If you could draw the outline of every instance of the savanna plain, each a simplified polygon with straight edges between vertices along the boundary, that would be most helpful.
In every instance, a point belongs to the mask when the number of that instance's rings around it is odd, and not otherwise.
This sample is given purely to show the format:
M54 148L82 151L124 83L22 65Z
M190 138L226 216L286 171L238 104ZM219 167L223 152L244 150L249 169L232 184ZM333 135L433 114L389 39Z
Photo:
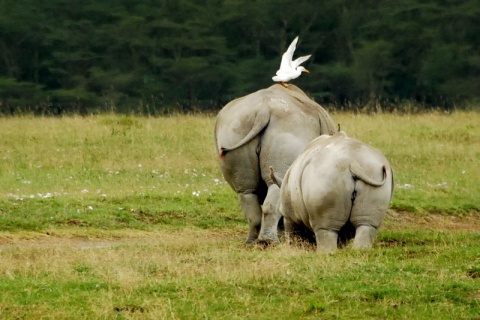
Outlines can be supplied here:
M296 243L271 246L245 245L247 226L235 194L224 181L217 165L213 139L214 115L177 115L157 118L109 115L82 117L42 118L26 117L0 118L0 319L480 319L480 114L475 112L431 113L415 115L384 114L368 115L331 112L332 116L348 134L382 150L395 169L395 192L391 205L373 248L368 251L355 251L348 247L329 255L318 255L311 244Z

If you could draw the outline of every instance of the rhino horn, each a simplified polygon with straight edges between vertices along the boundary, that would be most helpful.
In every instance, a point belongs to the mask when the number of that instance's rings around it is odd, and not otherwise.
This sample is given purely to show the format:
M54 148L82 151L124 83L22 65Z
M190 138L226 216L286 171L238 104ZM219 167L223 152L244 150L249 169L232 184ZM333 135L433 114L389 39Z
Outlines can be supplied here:
M273 166L269 166L270 173L270 177L273 182L279 187L281 187L281 186L283 179L281 178L276 174L275 174Z

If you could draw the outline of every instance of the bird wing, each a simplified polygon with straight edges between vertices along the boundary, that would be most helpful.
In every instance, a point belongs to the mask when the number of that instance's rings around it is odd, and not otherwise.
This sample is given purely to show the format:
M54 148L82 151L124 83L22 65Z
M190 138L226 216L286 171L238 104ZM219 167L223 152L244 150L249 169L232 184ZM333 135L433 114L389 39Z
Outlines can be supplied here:
M292 62L292 67L295 68L296 68L311 57L311 55L308 55L300 57L293 61Z
M292 69L292 61L294 52L296 48L296 46L298 39L298 35L292 42L289 46L287 50L282 56L280 68L280 70L285 70Z

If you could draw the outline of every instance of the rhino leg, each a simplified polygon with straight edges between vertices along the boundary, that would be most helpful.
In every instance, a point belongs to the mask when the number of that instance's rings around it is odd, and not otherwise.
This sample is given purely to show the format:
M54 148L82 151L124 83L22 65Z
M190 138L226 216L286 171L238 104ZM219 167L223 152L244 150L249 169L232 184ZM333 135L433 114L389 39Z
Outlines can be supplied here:
M289 218L285 216L283 217L284 225L284 229L285 241L289 244L291 244L292 237L294 230L294 225L293 221Z
M368 225L361 225L356 228L355 236L353 244L353 248L356 249L367 249L371 248L376 236L378 229L372 226Z
M366 249L371 248L384 217L388 208L391 195L391 187L385 184L381 187L375 188L367 185L358 179L356 183L357 196L354 201L350 219L356 230L353 244L353 248L358 249Z
M338 234L338 232L331 230L324 229L320 229L315 231L315 235L317 247L317 252L320 253L331 253L337 250Z
M260 231L262 216L262 212L258 196L252 193L239 193L238 196L242 209L248 223L249 227L249 236L245 242L248 244L254 243L257 239Z
M278 205L280 194L280 189L277 185L271 184L268 189L267 195L262 207L262 220L260 234L258 239L262 241L277 243L279 243L278 232L277 232L279 220L281 219L281 214L278 210Z

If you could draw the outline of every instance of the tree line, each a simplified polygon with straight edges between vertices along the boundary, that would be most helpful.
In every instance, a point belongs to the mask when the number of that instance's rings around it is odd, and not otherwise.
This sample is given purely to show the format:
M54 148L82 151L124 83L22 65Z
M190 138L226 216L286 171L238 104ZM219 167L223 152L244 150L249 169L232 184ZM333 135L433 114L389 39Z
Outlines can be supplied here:
M100 0L0 0L0 114L31 112L50 114L69 112L87 113L108 111L159 114L177 110L216 110L232 99L272 85L271 78L279 67L281 56L295 36L300 35L295 56L313 54L304 65L312 72L292 81L319 103L345 109L362 106L382 109L403 108L413 104L421 108L474 106L480 104L480 0L308 0L302 1L280 0Z

